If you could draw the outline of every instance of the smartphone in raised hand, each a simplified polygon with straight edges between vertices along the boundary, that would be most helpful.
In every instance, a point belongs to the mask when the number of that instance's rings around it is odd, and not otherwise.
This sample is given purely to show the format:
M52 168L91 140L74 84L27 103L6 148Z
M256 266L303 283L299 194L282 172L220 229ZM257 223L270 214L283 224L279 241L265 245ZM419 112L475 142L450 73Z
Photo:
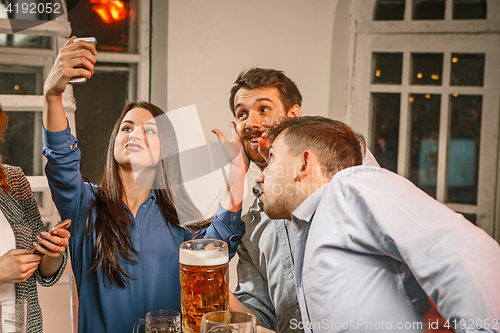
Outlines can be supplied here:
M61 229L59 228L66 229L70 226L72 220L68 219L66 220L65 220L56 224L56 225L49 230L49 233L51 234L57 229ZM35 247L31 252L31 254L37 253L37 251Z
M84 37L80 38L77 38L73 40L73 44L74 43L81 40L91 43L95 46L97 41L95 37ZM77 78L73 78L67 83L74 84L82 84L86 82L87 78L83 77L79 77Z

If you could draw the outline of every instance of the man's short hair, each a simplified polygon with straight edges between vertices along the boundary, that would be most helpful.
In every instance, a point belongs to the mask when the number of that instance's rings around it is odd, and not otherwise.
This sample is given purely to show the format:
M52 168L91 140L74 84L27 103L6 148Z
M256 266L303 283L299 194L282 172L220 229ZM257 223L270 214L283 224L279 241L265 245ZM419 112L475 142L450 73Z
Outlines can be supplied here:
M327 176L332 176L336 173L346 168L362 164L366 146L365 141L362 135L354 132L351 128L342 122L319 116L304 116L298 117L287 118L269 130L269 138L272 142L281 134L292 156L296 156L303 153L307 149L311 150L318 158L321 166Z
M230 108L235 116L235 109L234 98L238 90L242 88L248 89L263 88L277 88L280 93L280 99L283 104L285 111L287 111L296 104L301 106L302 100L302 96L296 84L291 80L281 71L273 69L253 68L245 72L241 72L235 82L231 90L229 101Z

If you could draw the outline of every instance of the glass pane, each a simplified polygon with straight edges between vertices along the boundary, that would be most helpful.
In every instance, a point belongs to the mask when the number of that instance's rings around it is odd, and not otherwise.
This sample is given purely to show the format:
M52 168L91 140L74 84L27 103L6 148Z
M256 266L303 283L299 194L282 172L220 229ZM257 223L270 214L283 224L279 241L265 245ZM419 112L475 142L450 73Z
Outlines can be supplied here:
M445 0L413 0L413 9L412 20L443 20L445 16Z
M432 197L436 198L437 169L440 114L440 105L441 95L435 94L410 94L409 99L409 106L411 117L410 164L410 170L409 177L412 182Z
M443 53L411 53L411 61L410 84L415 85L442 85Z
M41 122L41 112L13 112L5 111L8 118L8 125L4 137L6 142L0 143L0 155L2 155L2 163L13 165L21 167L27 176L33 176L42 175L42 158L41 151L42 147Z
M1 0L0 3L0 18L7 18L27 20L52 20L64 14L63 8L61 5L61 0L7 0L9 1ZM46 3L50 3L51 4L47 7Z
M464 214L466 213L462 214L465 218L475 225L477 225L476 222L477 218L476 214Z
M137 26L138 18L138 11L137 0L130 0L102 1L93 0L89 1L80 1L73 9L69 11L68 18L71 23L73 35L80 37L88 37L93 36L97 38L97 50L111 52L124 52L133 53L137 52L137 42L138 30Z
M34 95L42 95L43 91L43 67L20 66L0 64L0 94Z
M481 126L482 102L482 96L462 95L450 95L451 119L450 138L448 152L448 169L447 202L470 204L477 204L478 173Z
M465 54L453 53L451 57L451 74L450 85L455 86L483 86L483 85L485 54Z
M13 34L0 34L0 46L18 47L29 48L52 49L52 37L42 36L25 35Z
M130 72L126 65L121 65L121 67L113 67L108 64L105 66L96 65L93 77L84 84L74 86L74 94L77 104L77 109L75 113L76 131L78 136L79 146L82 152L81 167L82 175L86 177L92 182L96 182L100 181L104 167L106 143L108 142L110 132L115 122L118 118L123 108L128 103Z
M374 20L404 20L405 0L378 0L375 7Z
M403 53L379 53L373 52L372 69L372 83L377 84L401 84L402 72Z
M453 19L486 19L487 15L487 4L486 0L453 0Z
M399 134L400 104L400 93L372 93L372 112L374 121L373 126L373 138L371 144L371 148L377 161L382 167L397 173L398 146Z

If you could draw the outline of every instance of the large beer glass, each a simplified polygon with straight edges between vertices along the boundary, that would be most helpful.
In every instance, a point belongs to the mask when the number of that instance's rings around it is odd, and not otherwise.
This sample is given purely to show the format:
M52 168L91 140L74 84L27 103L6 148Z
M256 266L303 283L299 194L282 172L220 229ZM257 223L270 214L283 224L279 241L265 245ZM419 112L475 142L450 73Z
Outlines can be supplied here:
M194 333L200 332L201 318L206 313L216 311L225 311L229 309L228 268L229 258L227 245L224 241L209 239L199 239L185 242L181 244L179 253L180 271L181 295L182 323L183 332Z

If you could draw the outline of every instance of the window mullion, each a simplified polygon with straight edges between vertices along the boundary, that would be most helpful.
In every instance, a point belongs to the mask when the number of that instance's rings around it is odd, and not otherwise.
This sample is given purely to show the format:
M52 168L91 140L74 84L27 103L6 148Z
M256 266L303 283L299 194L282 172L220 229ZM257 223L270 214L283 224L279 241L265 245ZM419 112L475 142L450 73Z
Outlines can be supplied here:
M409 94L410 59L410 52L406 50L403 54L403 61L402 78L401 93L400 116L398 159L398 165L397 169L399 174L404 177L408 177L408 171L410 149L409 149L411 130L411 119L410 119L408 102Z
M451 112L449 105L449 82L451 67L450 59L451 53L445 51L443 59L443 74L442 84L443 82L440 110L440 126L439 130L438 157L437 188L436 186L436 199L440 202L445 202L447 183L447 175L448 153Z

